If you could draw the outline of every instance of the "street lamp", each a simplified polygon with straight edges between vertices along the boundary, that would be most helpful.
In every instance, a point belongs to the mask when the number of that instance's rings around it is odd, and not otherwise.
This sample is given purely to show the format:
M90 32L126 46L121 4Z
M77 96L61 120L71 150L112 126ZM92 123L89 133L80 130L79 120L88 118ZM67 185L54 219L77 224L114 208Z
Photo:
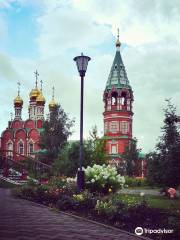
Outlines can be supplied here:
M82 168L83 158L83 102L84 84L84 77L87 69L88 63L91 59L90 57L82 55L84 54L82 53L81 52L81 56L78 56L73 59L76 63L79 74L81 78L81 88L80 105L80 155L79 168L77 174L77 183L78 191L79 191L83 190L84 186L84 172Z

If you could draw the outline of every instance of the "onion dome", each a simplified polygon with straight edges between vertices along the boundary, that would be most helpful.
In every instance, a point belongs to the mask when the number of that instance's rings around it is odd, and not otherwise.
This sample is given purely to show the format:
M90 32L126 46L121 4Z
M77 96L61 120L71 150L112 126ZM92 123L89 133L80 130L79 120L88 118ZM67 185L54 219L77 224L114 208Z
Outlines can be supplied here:
M32 89L29 95L30 98L37 98L38 96L39 94L40 96L40 91L37 87L33 89Z
M57 105L57 104L54 100L53 98L49 103L49 109L55 108Z
M35 88L32 89L29 95L30 99L33 98L34 99L35 97L35 100L38 96L39 94L40 96L41 91L39 90L37 86L39 73L38 73L36 69L36 72L34 72L36 80L35 83Z
M49 103L49 109L50 111L57 107L57 104L54 99L54 91L55 89L53 85L52 91L53 89L52 99Z
M42 91L39 92L41 93L37 96L36 101L37 103L41 103L45 104L45 99L42 93Z
M17 105L18 106L22 106L23 105L23 101L21 97L20 96L20 82L16 83L18 84L18 94L16 98L14 100L14 105L16 106Z
M23 105L23 101L21 97L18 95L14 100L14 104L17 105Z

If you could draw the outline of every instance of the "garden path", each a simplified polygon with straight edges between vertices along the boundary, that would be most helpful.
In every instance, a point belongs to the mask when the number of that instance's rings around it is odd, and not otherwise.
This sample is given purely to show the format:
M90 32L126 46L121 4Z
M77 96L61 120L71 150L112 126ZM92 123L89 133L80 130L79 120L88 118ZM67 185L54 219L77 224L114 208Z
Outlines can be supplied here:
M113 229L94 223L84 220L80 218L79 219L62 213L53 212L48 208L42 205L37 204L26 200L14 198L11 194L10 189L0 189L0 240L53 240L91 240L89 239L98 240L137 240L143 239L136 236L128 233L117 229Z

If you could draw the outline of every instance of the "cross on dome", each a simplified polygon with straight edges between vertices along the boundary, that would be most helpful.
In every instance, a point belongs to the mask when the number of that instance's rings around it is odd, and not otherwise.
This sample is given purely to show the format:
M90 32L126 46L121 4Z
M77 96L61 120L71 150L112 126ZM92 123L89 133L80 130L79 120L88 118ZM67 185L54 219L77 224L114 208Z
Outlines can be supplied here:
M17 82L18 88L18 96L20 96L20 84L21 86L20 82Z
M42 87L43 81L41 79L40 84L40 89L42 93Z
M116 48L117 46L118 50L121 45L119 38L119 27L117 30L118 34L117 35Z
M39 74L37 70L34 72L36 80L35 82L35 86L37 89L37 86L38 78Z

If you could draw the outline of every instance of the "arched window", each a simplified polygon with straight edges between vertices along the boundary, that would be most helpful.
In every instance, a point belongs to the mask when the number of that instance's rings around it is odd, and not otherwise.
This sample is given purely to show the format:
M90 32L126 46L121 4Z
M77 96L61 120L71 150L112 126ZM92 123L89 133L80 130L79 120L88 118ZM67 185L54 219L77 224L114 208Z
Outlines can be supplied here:
M23 155L24 153L24 146L23 142L19 142L18 147L19 154Z
M34 145L31 141L31 143L29 143L29 154L33 154L34 150Z
M123 105L127 105L127 96L126 92L122 92L120 100L122 106Z
M13 155L13 151L12 153L13 149L13 143L12 142L8 142L7 145L7 151L8 149L7 155L8 157L12 157Z
M113 92L111 96L111 101L112 105L117 105L117 96L118 96L117 92Z

